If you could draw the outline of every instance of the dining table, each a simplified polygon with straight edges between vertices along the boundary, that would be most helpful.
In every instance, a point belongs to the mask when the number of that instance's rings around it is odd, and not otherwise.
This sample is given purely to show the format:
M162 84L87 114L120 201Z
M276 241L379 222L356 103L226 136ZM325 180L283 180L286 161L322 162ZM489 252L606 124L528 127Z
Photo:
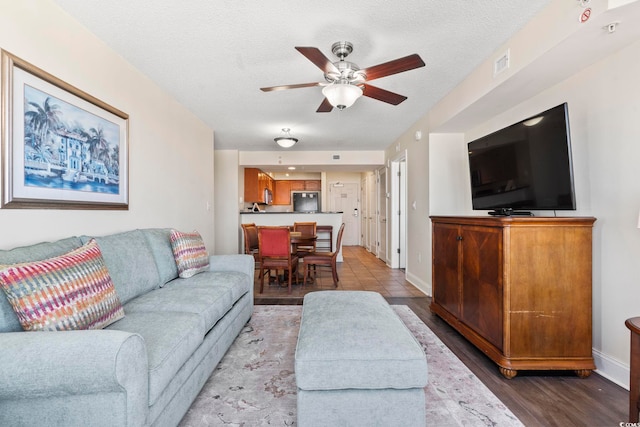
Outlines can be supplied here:
M290 231L290 239L292 247L292 253L297 253L297 245L312 246L317 239L317 235L304 235L300 232Z

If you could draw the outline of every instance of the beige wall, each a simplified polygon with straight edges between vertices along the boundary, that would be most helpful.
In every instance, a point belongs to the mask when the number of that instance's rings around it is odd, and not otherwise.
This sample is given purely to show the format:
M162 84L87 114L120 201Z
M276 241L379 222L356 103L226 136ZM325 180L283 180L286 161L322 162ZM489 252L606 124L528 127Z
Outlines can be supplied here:
M212 251L214 242L213 210L206 210L213 205L213 131L66 14L49 0L0 0L0 47L109 104L129 114L130 207L128 211L38 210L0 209L0 249L79 234L99 235L136 228L153 227L174 227L179 229L200 231L208 248Z

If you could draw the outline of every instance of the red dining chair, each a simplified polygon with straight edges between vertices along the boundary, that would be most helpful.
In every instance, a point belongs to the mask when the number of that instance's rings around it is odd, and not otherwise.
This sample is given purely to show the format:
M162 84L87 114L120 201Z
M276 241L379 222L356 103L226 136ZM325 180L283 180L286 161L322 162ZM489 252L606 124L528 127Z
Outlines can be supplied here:
M345 225L346 224L342 223L338 232L336 246L336 250L333 252L314 252L307 255L303 258L304 273L303 278L304 276L303 284L311 273L309 267L314 265L314 275L316 266L325 267L330 267L332 271L333 281L335 287L337 287L339 279L337 272L337 257L341 247L341 243Z
M288 293L292 293L292 280L297 280L297 273L298 257L291 253L291 242L290 231L288 227L263 226L258 228L259 253L261 282L260 289L260 293L263 293L264 283L264 269L285 270L288 274Z

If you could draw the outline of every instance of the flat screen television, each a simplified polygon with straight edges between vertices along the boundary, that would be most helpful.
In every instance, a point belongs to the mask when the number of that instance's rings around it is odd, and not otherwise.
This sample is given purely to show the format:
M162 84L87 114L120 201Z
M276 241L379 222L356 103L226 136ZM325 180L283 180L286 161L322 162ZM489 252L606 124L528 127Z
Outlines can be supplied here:
M576 210L575 201L567 102L468 143L469 166L471 182L472 204L474 210L492 210L489 214L498 215L530 214L530 210Z

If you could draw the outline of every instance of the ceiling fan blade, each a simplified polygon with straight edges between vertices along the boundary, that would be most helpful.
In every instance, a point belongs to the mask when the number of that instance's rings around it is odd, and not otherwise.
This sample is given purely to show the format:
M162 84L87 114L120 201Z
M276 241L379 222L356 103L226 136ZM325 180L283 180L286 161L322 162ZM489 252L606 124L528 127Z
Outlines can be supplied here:
M366 74L366 80L369 81L383 77L411 70L417 68L425 66L425 64L418 54L413 54L408 56L370 67L361 70Z
M260 88L260 90L266 92L283 90L301 88L310 87L320 86L322 84L319 82L316 82L312 83L295 84L291 85L285 85L269 87Z
M402 95L367 84L364 84L363 95L374 99L388 103L396 106L408 98Z
M327 98L324 98L324 100L316 111L317 112L331 112L333 108L333 107L329 102Z
M317 83L301 83L294 85L270 86L272 87L261 87L260 90L264 92L273 92L277 90L295 89L299 89L303 87L310 87L319 86L323 84L319 82L315 82Z
M318 67L325 73L333 72L334 73L339 73L339 70L335 66L318 48L312 47L295 47L299 52L312 62Z

